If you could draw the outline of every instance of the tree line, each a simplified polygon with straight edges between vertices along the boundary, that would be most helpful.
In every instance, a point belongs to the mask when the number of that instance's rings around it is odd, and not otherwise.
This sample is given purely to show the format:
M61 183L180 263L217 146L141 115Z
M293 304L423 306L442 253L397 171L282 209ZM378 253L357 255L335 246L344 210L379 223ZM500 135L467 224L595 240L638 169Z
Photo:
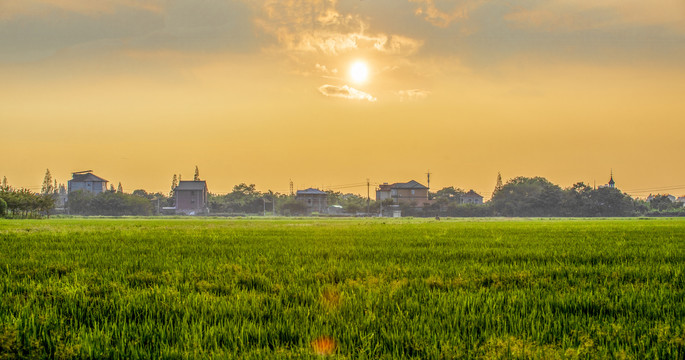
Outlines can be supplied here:
M22 188L16 189L8 185L7 178L3 177L2 183L0 183L0 217L25 218L38 218L44 215L49 217L54 207L55 201L54 193L35 193L27 189Z
M407 215L424 216L428 215L474 217L494 216L513 217L606 217L645 216L685 216L685 210L682 203L673 202L665 195L657 195L650 201L635 199L615 188L609 187L594 188L582 182L577 183L564 189L542 177L516 177L504 184L498 183L489 202L482 205L460 204L455 200L465 193L462 189L445 188L433 194L434 203L418 212L416 208L409 207L402 215Z
M681 203L674 203L665 195L654 196L650 202L635 199L615 188L607 187L594 188L581 182L564 189L542 177L516 177L503 184L499 176L491 200L482 205L461 204L459 200L466 192L460 188L448 187L429 193L430 202L426 204L406 203L398 205L404 216L487 217L491 216L514 217L607 217L630 216L685 216L685 210ZM163 213L162 207L174 207L174 195L173 190L181 179L174 174L171 193L149 193L140 188L129 194L125 193L120 183L116 190L111 185L110 190L97 194L81 191L68 194L66 213L77 215L94 215L117 216L128 215L147 216ZM208 204L211 214L260 214L264 213L291 216L306 215L307 207L292 195L258 191L255 184L241 183L233 187L232 191L226 194L208 194ZM54 212L55 203L58 196L67 194L65 187L53 180L48 169L40 193L34 193L27 189L15 189L9 186L5 177L0 186L0 216L28 218L46 216ZM340 205L343 213L373 215L393 204L391 199L380 202L354 194L327 190L327 205ZM199 180L199 172L196 166L194 180Z

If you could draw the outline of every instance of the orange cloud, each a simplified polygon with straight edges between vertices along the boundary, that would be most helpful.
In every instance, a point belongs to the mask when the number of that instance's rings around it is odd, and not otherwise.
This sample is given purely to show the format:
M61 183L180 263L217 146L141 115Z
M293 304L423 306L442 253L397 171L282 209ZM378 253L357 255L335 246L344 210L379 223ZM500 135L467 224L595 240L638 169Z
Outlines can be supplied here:
M450 25L450 23L456 20L468 18L469 12L482 5L482 1L461 1L450 11L444 11L439 9L436 5L434 0L409 0L410 2L418 4L415 14L422 17L427 21L436 26L444 28Z
M262 10L263 16L256 21L257 25L266 33L274 36L281 47L287 51L306 53L317 53L327 56L333 56L356 50L374 50L384 54L403 55L413 54L424 42L404 36L368 32L369 24L358 14L343 14L338 11L336 0L282 1L269 0L264 3Z

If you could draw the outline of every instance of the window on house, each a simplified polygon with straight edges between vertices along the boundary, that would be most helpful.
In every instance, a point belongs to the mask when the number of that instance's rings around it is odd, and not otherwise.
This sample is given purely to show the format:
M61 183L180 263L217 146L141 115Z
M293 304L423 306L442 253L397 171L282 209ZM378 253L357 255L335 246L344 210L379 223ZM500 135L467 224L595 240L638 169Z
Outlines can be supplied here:
M415 190L411 190L411 194L414 195L415 195Z

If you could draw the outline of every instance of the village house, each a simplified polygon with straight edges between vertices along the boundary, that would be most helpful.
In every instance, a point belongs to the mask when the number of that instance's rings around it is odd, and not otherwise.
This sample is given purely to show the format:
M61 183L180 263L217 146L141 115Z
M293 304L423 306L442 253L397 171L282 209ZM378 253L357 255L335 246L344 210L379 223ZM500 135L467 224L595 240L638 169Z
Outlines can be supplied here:
M461 195L460 200L460 204L483 204L483 197L475 192L475 191L471 189L470 191L465 194Z
M327 193L323 191L317 189L311 188L303 190L297 190L295 199L303 203L306 207L306 213L309 215L313 213L324 213L328 210L327 199Z
M68 193L72 193L78 191L82 191L89 192L93 194L98 194L106 191L108 181L93 174L91 170L87 170L89 171L84 171L72 173L72 179L68 181Z
M178 185L174 190L175 200L175 213L178 214L192 215L205 214L209 213L208 202L208 193L206 181L180 181Z
M394 204L414 204L418 207L422 207L426 204L430 203L428 196L429 188L413 180L406 183L398 183L390 184L386 183L379 185L379 187L376 191L376 201L382 201L388 199L392 199Z

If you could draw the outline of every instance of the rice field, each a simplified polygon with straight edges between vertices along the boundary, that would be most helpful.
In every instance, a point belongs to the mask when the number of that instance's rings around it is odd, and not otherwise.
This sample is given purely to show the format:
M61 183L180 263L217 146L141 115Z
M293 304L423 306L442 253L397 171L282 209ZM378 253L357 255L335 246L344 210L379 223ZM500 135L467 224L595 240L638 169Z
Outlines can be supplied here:
M0 358L104 358L123 359L172 358L286 359L319 358L356 359L602 359L685 359L685 219L620 219L614 220L554 219L537 220L315 219L54 219L50 220L0 220Z

